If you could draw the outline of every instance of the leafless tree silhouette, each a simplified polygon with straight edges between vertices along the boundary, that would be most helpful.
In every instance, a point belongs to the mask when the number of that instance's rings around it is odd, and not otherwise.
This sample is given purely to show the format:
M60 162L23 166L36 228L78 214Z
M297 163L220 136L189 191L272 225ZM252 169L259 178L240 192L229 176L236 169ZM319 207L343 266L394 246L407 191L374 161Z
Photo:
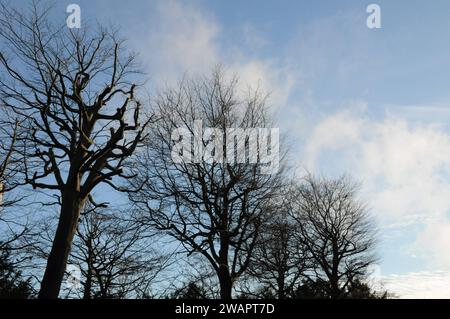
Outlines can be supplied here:
M82 275L83 299L102 298L140 298L151 295L150 286L155 278L169 263L168 256L164 256L156 250L156 236L147 232L141 224L137 224L134 220L127 219L125 212L114 213L107 209L100 209L87 205L83 212L73 244L73 248L69 260L73 264L80 265Z
M298 235L296 226L287 211L288 203L281 201L277 206L276 214L263 227L261 237L252 255L249 269L250 281L249 286L245 285L243 291L245 295L257 297L267 297L271 296L281 299L291 298L304 275L311 265L308 257L308 253ZM255 290L255 286L261 288ZM260 295L261 291L264 295Z
M16 144L18 136L18 121L7 121L8 116L3 107L0 110L0 199L0 227L1 231L0 242L0 251L7 250L19 250L26 246L22 240L25 236L29 234L30 230L26 220L19 220L11 212L20 202L25 197L16 191L17 187L22 185L19 176L21 169L21 162L16 150Z
M334 298L342 298L346 296L349 286L367 275L368 267L378 261L374 252L376 241L376 228L364 204L357 199L357 186L345 177L334 179L316 178L310 175L295 189L290 200L292 218L297 221L296 226L299 231L299 236L314 262L313 274L310 279L319 283L327 291L324 295Z
M18 129L21 133L16 140L17 149L24 162L25 181L34 188L46 190L55 194L61 207L59 221L39 294L40 298L57 298L81 210L95 187L103 182L115 188L114 177L124 177L123 168L124 161L132 154L143 138L143 132L150 119L140 122L140 104L136 98L136 85L131 82L136 74L133 56L127 55L123 48L123 42L117 39L116 33L100 28L90 30L86 27L77 32L62 26L51 25L46 8L39 9L35 3L29 12L20 11L0 3L0 36L2 43L0 55L0 96L2 104L18 118Z
M223 72L218 68L210 78L196 79L184 79L179 88L162 93L156 103L156 111L159 121L151 130L147 143L147 150L136 159L132 188L139 188L138 192L130 194L130 198L143 212L141 218L143 222L164 232L179 241L189 254L201 254L211 265L217 274L220 285L221 298L227 299L232 297L233 284L247 269L259 235L262 222L272 213L269 205L282 181L282 163L280 169L272 174L261 174L261 164L231 163L230 159L212 162L200 161L193 163L175 163L170 155L174 143L170 136L175 128L184 127L194 134L194 120L203 120L203 127L219 128L226 135L226 129L231 127L244 129L259 127L273 127L268 115L265 96L258 90L251 92L246 97L239 97L236 78L228 80ZM213 149L227 157L227 149L220 145ZM211 142L210 137L204 136L200 143L205 147Z

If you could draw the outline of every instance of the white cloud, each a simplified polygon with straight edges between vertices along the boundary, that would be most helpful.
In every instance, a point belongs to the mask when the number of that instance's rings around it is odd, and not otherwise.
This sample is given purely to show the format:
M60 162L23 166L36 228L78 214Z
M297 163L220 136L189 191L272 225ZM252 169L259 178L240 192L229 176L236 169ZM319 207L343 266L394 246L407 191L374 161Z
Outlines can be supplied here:
M352 112L346 110L324 119L315 127L306 149L306 164L313 169L322 152L332 150L340 151L341 156L345 157L346 169L351 168L355 175L366 183L366 191L370 191L375 197L375 201L379 212L391 216L409 215L418 213L437 214L444 212L450 207L450 196L443 196L450 191L450 181L449 177L450 169L450 136L436 125L427 125L412 127L405 121L400 118L387 117L380 121L372 120L365 116L363 112Z
M162 79L171 85L176 81L186 72L203 73L210 70L211 66L219 62L219 55L216 41L220 28L211 15L200 7L180 1L169 0L156 2L152 10L154 11L147 21L141 21L139 35L130 36L134 45L141 54L141 58L148 67L152 76L157 76L158 80Z
M439 267L450 267L450 255L449 251L450 243L450 221L443 218L438 218L427 223L423 232L421 232L416 240L415 247L424 257L430 259L434 266Z
M432 266L450 267L450 251L444 248L450 246L450 220L446 217L450 206L450 135L437 124L424 124L412 125L399 116L387 116L379 120L368 118L363 107L358 109L353 108L339 112L320 121L313 130L306 147L306 165L309 170L318 170L322 159L326 158L326 164L342 172L347 172L363 182L362 192L373 212L382 225L409 223L412 217L425 228L411 245L411 251L421 255Z
M416 272L399 275L391 275L382 277L383 286L390 292L393 293L399 298L406 299L446 299L450 298L450 272L446 271L439 271L429 272L426 271L422 272Z
M276 106L285 104L293 84L293 78L289 73L288 69L277 65L274 61L254 57L248 52L239 47L239 43L222 45L221 33L222 27L212 14L196 4L173 0L157 2L154 13L148 21L140 22L138 34L131 34L130 39L138 52L144 52L140 56L146 66L151 77L155 83L164 83L172 86L185 74L194 75L209 75L214 67L220 64L229 72L238 74L240 90L247 91L249 87L254 89L259 86L264 92L271 93L270 102ZM255 41L254 45L262 45L263 39L255 28L248 24L243 24L245 35Z
M239 75L240 89L247 91L248 88L255 89L258 87L265 93L270 93L270 103L275 108L279 108L286 105L288 101L289 95L294 84L293 76L286 70L275 66L269 61L253 60L237 62L229 66L229 71Z

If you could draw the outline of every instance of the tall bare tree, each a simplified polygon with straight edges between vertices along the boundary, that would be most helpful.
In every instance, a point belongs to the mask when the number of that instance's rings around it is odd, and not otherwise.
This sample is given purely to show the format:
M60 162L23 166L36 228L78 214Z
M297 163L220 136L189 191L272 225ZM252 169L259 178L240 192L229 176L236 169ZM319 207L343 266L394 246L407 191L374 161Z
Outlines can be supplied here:
M297 222L298 234L314 262L314 266L310 280L317 283L326 290L324 295L333 298L345 298L351 285L362 279L367 275L368 267L374 264L377 260L375 253L376 238L376 228L366 207L357 197L357 186L345 177L334 179L316 178L309 175L296 189L291 195L291 215Z
M249 152L248 144L250 137L245 138L245 146L234 148L234 139L231 147L225 143L228 128L247 129L255 128L274 127L269 117L265 96L258 91L254 91L245 96L239 96L236 77L228 80L222 71L218 70L210 78L196 79L185 79L178 89L170 89L160 95L155 107L159 120L149 134L146 151L137 158L134 169L135 177L132 181L132 186L140 191L131 193L130 197L144 212L140 218L143 222L164 232L179 241L189 254L201 254L211 264L217 275L220 286L221 298L231 298L234 283L247 269L260 232L261 223L272 213L269 204L281 183L282 166L271 174L262 174L263 163L238 162L235 158ZM192 154L192 161L175 161L172 155L174 144L180 141L178 136L174 138L171 134L181 127L189 133L198 137L201 130L205 129L205 134L196 141L194 147L183 151L188 158ZM200 158L194 149L199 146L210 151L208 155L217 158L212 161ZM221 133L206 134L207 127L219 129ZM201 127L196 127L196 120L201 120ZM190 137L185 136L189 144Z
M2 43L0 54L0 97L3 104L18 117L21 134L17 141L17 147L24 161L25 181L35 188L46 190L55 194L61 207L59 220L40 290L39 298L57 298L81 210L93 189L103 182L115 188L114 177L128 177L123 174L123 163L134 151L143 138L143 131L149 120L140 125L140 104L136 99L136 85L131 82L135 73L134 57L123 50L123 41L118 40L115 33L99 28L89 31L86 26L76 31L65 26L55 26L50 23L47 8L38 9L35 3L29 12L20 11L0 3L0 36Z

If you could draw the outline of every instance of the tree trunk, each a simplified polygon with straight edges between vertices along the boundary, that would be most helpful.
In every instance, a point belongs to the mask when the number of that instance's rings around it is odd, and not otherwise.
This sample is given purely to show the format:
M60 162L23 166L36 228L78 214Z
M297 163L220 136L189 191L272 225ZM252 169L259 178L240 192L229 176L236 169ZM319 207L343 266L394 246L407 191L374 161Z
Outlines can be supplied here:
M330 295L331 299L339 299L341 295L341 292L339 287L339 283L338 279L334 276L335 277L330 281L331 291Z
M220 295L221 299L229 300L232 299L232 281L231 276L228 269L228 266L224 265L221 265L218 274L220 286Z
M87 274L86 281L84 285L83 299L91 299L92 297L91 291L92 287L92 270L90 269L88 269Z
M84 199L80 199L77 192L73 190L66 190L63 194L61 209L59 220L51 251L47 261L47 265L41 285L41 287L38 298L43 299L54 299L58 298L61 285L66 267L67 260L69 255L73 239L82 207L84 203Z
M220 293L221 299L225 299L227 300L232 299L232 288L233 284L229 267L228 262L229 247L230 245L228 229L228 197L224 195L224 206L221 218L221 222L219 226L220 239L219 262L219 268L217 272L220 286Z
M91 291L92 289L92 279L93 275L92 266L92 251L90 241L91 243L91 239L89 239L88 246L88 254L87 267L86 280L84 286L83 300L84 299L91 299L92 297Z
M284 271L282 271L279 273L278 282L278 291L277 295L278 299L285 299L285 276Z
M228 230L227 232L228 225L227 216L225 213L223 218L222 216L222 229L220 233L219 268L218 272L218 276L220 285L220 291L221 299L232 299L232 287L233 285L228 263L229 243Z
M330 282L331 288L331 298L334 299L339 299L341 296L341 292L339 284L339 259L338 257L339 253L338 242L336 238L332 238L332 249L333 253L332 260L332 265Z

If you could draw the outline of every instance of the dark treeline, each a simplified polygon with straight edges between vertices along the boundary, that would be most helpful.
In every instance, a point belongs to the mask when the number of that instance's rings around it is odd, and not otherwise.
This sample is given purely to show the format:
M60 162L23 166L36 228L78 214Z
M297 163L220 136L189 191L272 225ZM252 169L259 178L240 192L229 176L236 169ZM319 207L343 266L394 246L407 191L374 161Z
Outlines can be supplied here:
M34 4L27 13L0 3L0 120L0 298L280 298L387 298L386 292L374 291L369 280L370 267L376 264L376 228L366 206L358 198L357 185L348 177L329 178L312 176L294 177L285 140L281 138L279 145L274 144L274 136L267 140L272 146L267 152L274 154L276 145L280 149L275 168L267 174L267 163L241 162L235 159L255 152L261 156L261 140L253 150L248 135L238 147L216 144L218 131L203 135L200 142L214 160L174 161L173 146L181 140L172 136L180 126L195 136L199 119L203 129L214 128L226 135L229 128L242 130L277 127L265 94L260 89L243 91L238 80L217 67L208 77L196 78L185 77L177 86L157 92L150 100L144 98L144 78L136 59L127 49L115 30L98 27L75 30L51 24L47 9Z

